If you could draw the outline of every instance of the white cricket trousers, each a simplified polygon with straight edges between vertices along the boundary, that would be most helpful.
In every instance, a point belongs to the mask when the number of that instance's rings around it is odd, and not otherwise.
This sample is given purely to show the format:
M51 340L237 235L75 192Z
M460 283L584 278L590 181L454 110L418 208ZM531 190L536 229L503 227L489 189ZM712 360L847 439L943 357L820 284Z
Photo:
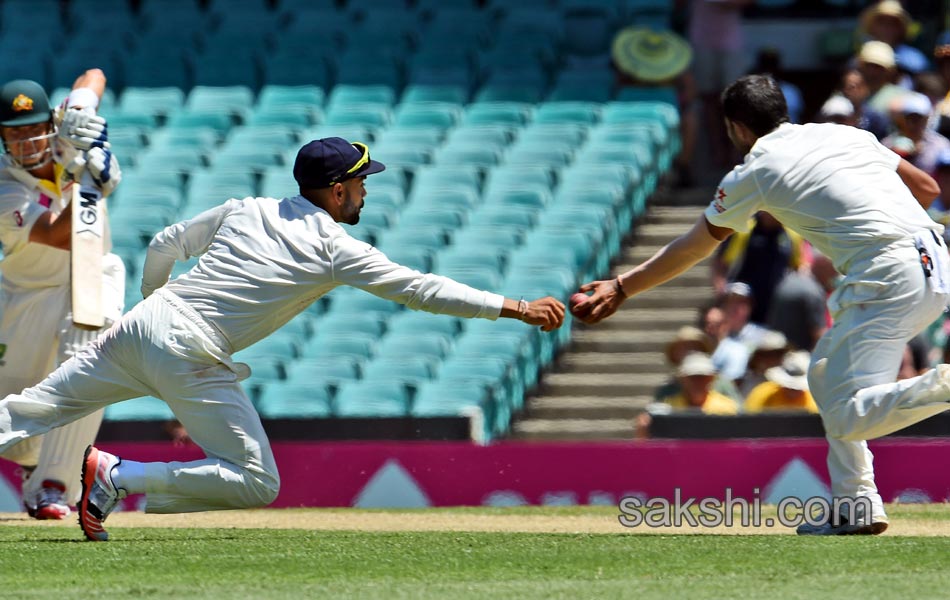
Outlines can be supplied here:
M919 254L911 240L891 247L865 263L853 268L829 301L834 323L814 348L808 378L811 392L820 410L829 446L828 464L833 497L868 497L874 506L874 516L883 515L883 506L874 481L872 457L865 441L892 433L950 408L950 372L944 364L920 376L897 382L896 378L906 344L938 318L947 304L948 296L934 291L921 266ZM947 269L947 261L938 261L940 267Z
M210 325L174 295L161 289L126 314L118 323L37 385L0 401L0 451L19 441L80 418L109 404L150 394L165 401L208 457L196 462L146 463L146 512L173 513L266 506L275 499L280 485L277 468L259 416L238 382L250 373L245 364L234 363L222 348L227 346Z
M16 393L39 382L59 364L69 358L81 347L92 341L101 331L87 331L73 327L70 310L70 291L68 285L22 290L12 293L0 293L0 397ZM35 467L29 479L24 482L22 493L24 502L34 508L43 480L58 481L66 486L66 498L72 505L78 501L81 490L79 476L83 452L86 447L94 442L102 420L101 410L65 426L52 430L48 434L23 441L2 453L2 457L27 467Z

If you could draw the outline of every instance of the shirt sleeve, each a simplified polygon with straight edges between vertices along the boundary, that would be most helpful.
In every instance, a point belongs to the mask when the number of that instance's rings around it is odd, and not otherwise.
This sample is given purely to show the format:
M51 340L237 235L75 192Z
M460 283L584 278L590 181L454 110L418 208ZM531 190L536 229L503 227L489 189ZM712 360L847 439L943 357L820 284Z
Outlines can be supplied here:
M499 317L504 300L503 296L473 288L445 277L432 274L424 274L393 262L375 247L343 234L335 237L332 255L333 278L337 283L357 287L373 294L405 305L410 309L469 318L484 318L493 320Z
M748 232L751 227L751 217L761 208L763 199L754 176L754 171L748 163L736 167L724 177L717 188L712 201L705 211L706 219L713 225L727 228L740 232Z
M49 209L37 202L33 201L33 195L24 185L14 182L9 182L0 185L0 242L3 246L4 252L10 254L20 247L28 243L31 229L42 214Z
M194 218L168 226L154 237L149 245L143 269L143 277L141 289L144 298L148 296L167 282L176 261L185 261L192 257L201 255L208 249L224 219L241 201L232 199L223 204L201 213Z

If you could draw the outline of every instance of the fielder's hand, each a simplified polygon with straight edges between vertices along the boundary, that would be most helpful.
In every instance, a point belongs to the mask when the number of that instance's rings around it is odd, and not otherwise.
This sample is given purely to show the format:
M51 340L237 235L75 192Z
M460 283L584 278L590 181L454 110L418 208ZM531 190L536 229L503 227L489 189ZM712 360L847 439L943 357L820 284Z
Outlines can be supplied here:
M573 313L575 317L586 324L594 324L610 316L616 312L626 299L619 287L617 278L603 280L586 283L580 287L579 291L583 293L594 292L588 299L574 306Z
M64 113L58 132L59 138L78 150L88 151L93 148L109 148L107 124L105 119L98 115L75 109L67 109Z
M558 328L563 324L565 313L565 305L553 297L548 296L527 303L527 309L522 321L531 325L540 326L543 331L551 331Z

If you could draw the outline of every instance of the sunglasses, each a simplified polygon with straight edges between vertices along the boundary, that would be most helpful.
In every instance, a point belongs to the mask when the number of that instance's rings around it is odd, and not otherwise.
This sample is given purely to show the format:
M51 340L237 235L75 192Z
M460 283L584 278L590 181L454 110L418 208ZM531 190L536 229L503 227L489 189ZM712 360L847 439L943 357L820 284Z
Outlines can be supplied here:
M360 159L340 177L330 183L328 187L331 187L336 184L351 178L370 162L370 157L369 150L367 145L359 142L353 142L352 145L356 148L361 151L362 154Z

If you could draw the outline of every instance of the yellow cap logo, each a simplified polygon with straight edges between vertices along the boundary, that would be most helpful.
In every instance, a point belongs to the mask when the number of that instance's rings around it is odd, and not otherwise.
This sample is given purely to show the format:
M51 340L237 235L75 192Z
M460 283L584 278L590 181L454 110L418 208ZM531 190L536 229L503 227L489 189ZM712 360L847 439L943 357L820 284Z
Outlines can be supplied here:
M33 99L23 94L19 94L12 102L12 107L15 112L28 111L33 109Z

